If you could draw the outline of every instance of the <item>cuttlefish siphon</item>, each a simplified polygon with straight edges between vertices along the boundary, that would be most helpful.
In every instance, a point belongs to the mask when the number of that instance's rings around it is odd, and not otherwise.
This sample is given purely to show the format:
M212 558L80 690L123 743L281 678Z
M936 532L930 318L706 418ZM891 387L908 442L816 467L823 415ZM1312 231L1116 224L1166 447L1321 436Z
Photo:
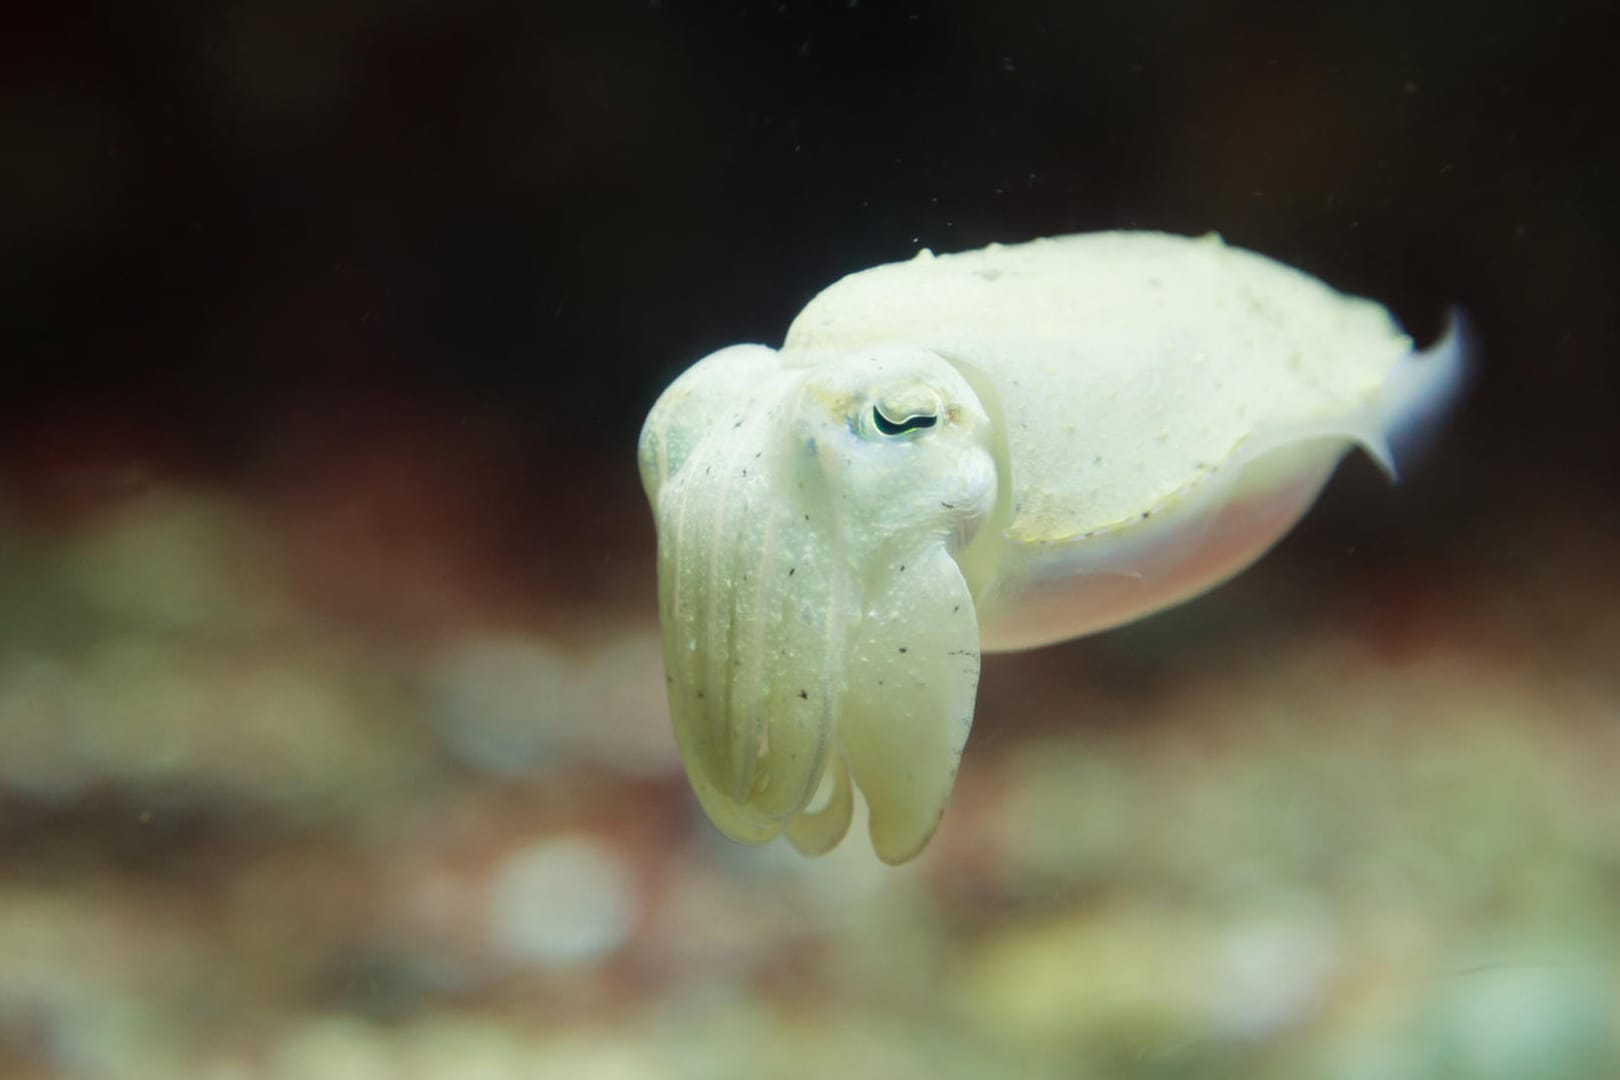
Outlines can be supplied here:
M1112 627L1202 593L1250 564L1294 525L1350 448L1360 446L1393 475L1395 448L1431 428L1459 387L1466 355L1456 323L1434 347L1418 353L1384 306L1337 292L1311 276L1213 237L1108 231L912 259L849 275L818 294L792 323L781 349L745 344L716 351L682 373L654 404L639 438L639 471L657 523L659 595L670 711L687 774L706 813L728 838L756 845L783 833L803 853L827 852L848 832L856 786L868 805L872 847L889 864L914 858L929 841L944 811L973 718L982 651L1029 648Z

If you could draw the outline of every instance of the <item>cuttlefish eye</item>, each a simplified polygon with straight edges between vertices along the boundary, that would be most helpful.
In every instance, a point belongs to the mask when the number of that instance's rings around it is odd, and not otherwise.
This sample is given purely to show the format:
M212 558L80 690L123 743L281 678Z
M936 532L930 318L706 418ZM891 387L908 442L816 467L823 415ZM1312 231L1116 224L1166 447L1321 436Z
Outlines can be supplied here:
M884 414L882 406L874 405L872 411L872 421L875 428L881 433L887 436L899 436L911 431L933 427L939 418L934 413L907 416L897 419L892 419Z
M893 391L876 400L856 425L863 435L869 435L874 432L886 438L895 438L917 431L934 427L941 417L942 405L939 394L929 387L915 386Z

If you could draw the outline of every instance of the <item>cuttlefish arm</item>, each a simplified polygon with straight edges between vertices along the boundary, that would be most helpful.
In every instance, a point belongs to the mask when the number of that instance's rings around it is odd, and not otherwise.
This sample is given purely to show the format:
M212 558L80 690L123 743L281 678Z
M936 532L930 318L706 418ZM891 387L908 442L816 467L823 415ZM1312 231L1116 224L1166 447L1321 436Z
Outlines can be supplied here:
M970 592L953 556L972 536L994 502L995 466L983 442L988 420L952 366L926 350L877 346L852 357L746 347L724 351L690 370L659 400L643 431L639 462L658 525L660 604L670 705L679 746L698 801L726 836L756 844L782 834L807 853L824 852L843 838L851 820L855 787L866 797L874 850L890 863L912 858L931 837L951 788L971 720L978 675L978 624Z
M959 760L971 728L979 675L979 630L973 602L962 573L942 540L921 547L911 546L874 561L863 590L864 608L849 650L849 689L837 727L839 744L870 809L870 831L874 850L885 862L898 863L915 856L933 834L955 781Z

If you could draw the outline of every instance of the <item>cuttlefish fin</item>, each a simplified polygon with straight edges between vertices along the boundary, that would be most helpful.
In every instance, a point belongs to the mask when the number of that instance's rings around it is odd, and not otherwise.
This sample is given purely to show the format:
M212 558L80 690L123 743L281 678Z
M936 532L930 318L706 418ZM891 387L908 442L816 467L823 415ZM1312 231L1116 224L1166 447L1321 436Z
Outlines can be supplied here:
M1466 314L1458 306L1449 309L1446 327L1439 339L1426 350L1412 352L1403 357L1386 377L1378 397L1378 419L1389 448L1388 459L1379 461L1393 479L1398 467L1422 458L1459 398L1478 357L1478 336Z

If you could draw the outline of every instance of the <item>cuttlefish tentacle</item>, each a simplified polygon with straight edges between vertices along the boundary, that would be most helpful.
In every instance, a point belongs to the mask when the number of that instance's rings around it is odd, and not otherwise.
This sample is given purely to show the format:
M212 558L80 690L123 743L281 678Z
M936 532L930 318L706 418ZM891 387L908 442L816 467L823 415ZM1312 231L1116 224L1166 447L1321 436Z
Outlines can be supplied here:
M769 437L769 425L784 422L782 405L755 401L756 409L741 408L731 422L738 440L711 439L695 447L662 501L660 572L662 614L666 627L666 661L677 738L705 808L733 839L758 843L777 834L811 797L824 769L837 701L837 661L843 630L836 606L802 606L798 577L838 579L840 572L830 539L811 516L786 505L775 493L784 463L783 440Z
M787 824L784 831L795 848L805 855L825 854L838 844L847 833L853 817L853 790L849 769L842 756L835 753L831 757L821 783L827 798L818 806L813 799L801 813Z
M914 857L933 835L953 785L971 725L979 676L979 633L973 602L962 574L942 543L907 553L885 564L884 580L870 583L865 610L851 648L850 693L841 717L840 742L871 812L870 831L874 850L883 861L896 864Z

